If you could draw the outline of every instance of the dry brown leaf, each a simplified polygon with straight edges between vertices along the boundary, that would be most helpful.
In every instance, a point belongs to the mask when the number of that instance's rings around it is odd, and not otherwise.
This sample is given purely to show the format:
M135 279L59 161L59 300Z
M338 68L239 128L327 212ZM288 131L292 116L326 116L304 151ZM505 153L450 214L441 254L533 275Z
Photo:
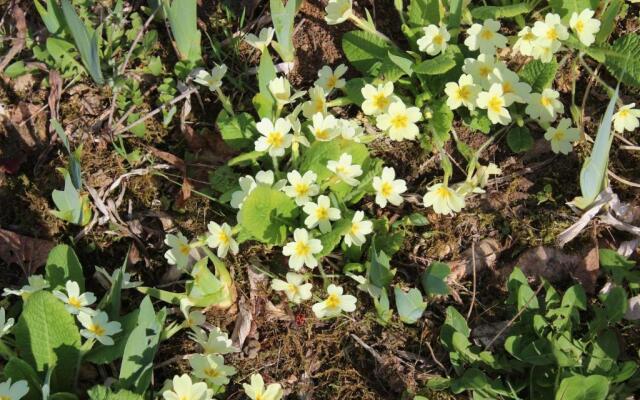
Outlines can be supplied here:
M60 98L62 91L62 80L60 74L55 70L49 70L49 81L51 88L48 98L48 104L50 112L51 119L59 120L58 111L58 106ZM53 130L53 128L50 129Z
M474 266L474 261L476 273L480 272L487 268L493 268L496 263L498 254L501 252L501 246L495 239L487 238L482 240L462 253L462 258L451 262L450 264L451 272L446 279L450 282L458 281L467 276L473 274Z
M244 297L241 297L238 302L238 313L234 329L231 338L234 347L241 349L243 346L252 329L253 321L253 315L251 311L251 308L247 303Z
M515 266L519 267L526 276L535 278L542 277L552 282L559 282L568 279L580 264L582 260L580 256L566 254L562 250L551 247L540 246L525 251L516 262Z
M599 252L597 247L593 247L572 272L571 274L577 281L581 283L587 293L591 294L595 292L597 279L600 271Z
M25 274L30 275L35 272L38 268L45 264L50 250L54 247L54 243L47 240L34 238L18 234L14 232L0 228L0 257L6 264L18 264L25 272Z

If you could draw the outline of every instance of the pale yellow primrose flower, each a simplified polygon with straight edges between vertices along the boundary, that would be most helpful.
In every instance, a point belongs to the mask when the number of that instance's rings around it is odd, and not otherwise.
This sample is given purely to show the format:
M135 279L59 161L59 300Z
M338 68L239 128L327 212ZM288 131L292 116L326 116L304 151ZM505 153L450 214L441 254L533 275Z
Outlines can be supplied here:
M423 196L423 202L425 207L433 207L434 211L438 214L452 215L457 212L461 211L465 204L464 196L461 195L456 191L450 188L443 183L439 183L428 188L428 192Z
M380 129L388 132L389 136L392 140L401 141L406 139L411 140L415 139L419 133L419 129L415 123L421 119L422 115L420 111L417 107L407 107L403 102L398 100L392 103L389 107L386 113L377 116L376 121L376 126Z
M122 331L120 322L114 321L109 321L106 313L102 311L98 311L91 314L87 314L82 312L78 314L77 318L84 328L80 332L81 335L89 339L95 339L101 343L108 346L115 344L111 336L112 336Z
M251 384L243 384L243 389L245 390L245 394L252 400L278 400L282 399L283 395L283 391L281 385L277 383L269 384L265 391L265 386L263 378L260 374L252 374L250 380Z
M433 24L423 28L424 35L416 41L419 47L419 50L433 56L445 51L447 47L447 44L451 37L445 26L437 26Z
M502 170L494 163L490 163L487 167L479 164L474 175L467 178L468 179L456 186L455 191L460 195L464 197L468 194L473 193L481 194L486 192L483 188L487 186L490 176L502 174Z
M316 196L319 192L319 186L316 184L317 176L313 171L307 171L304 175L300 175L299 171L293 171L288 173L287 178L290 185L283 188L283 192L288 196L294 199L297 205L301 206L310 201L311 197Z
M332 160L328 161L327 165L327 169L334 173L339 179L351 186L356 186L360 183L356 178L361 175L363 172L360 165L352 164L352 158L351 154L343 153L338 160Z
M532 33L536 36L536 42L543 47L550 47L555 52L560 45L560 42L566 40L569 36L568 30L562 23L561 18L558 14L549 13L545 15L545 21L536 21L532 29Z
M249 175L239 178L239 182L240 190L232 193L230 204L233 208L241 208L245 198L259 185L273 186L277 190L281 189L286 184L286 180L281 180L274 184L275 177L273 171L269 170L267 171L260 171L256 174L255 178Z
M337 130L337 120L333 115L329 115L325 116L320 113L315 113L312 118L312 125L308 127L310 131L317 141L329 141L339 135L339 133Z
M307 230L302 228L295 229L293 236L294 241L286 244L283 248L283 255L288 256L289 258L289 267L295 271L299 271L305 265L309 268L315 268L318 264L318 262L314 255L320 252L323 247L320 240L316 239L310 238Z
M217 327L213 327L208 334L201 327L192 327L193 333L189 334L190 338L196 342L201 347L203 354L220 354L222 355L240 351L240 350L232 345L232 341L228 338L228 334Z
M164 400L211 400L213 395L213 391L209 389L205 382L201 382L193 383L191 377L184 373L182 376L175 375L172 381L172 388L163 392Z
M6 319L5 309L1 307L0 308L0 338L1 338L8 333L13 326L15 322L13 318Z
M231 227L226 222L220 225L212 221L208 225L209 234L207 237L206 242L209 247L213 249L217 248L217 256L221 258L225 258L230 249L233 255L238 254L239 248L238 243L234 240Z
M345 235L344 240L345 244L350 247L351 245L360 246L366 242L366 235L370 234L373 230L373 223L368 220L364 220L364 211L356 211L353 217L351 226L349 230Z
M640 109L634 108L636 103L630 103L632 104L625 105L619 108L617 112L613 116L613 122L614 128L616 132L621 133L625 131L633 131L638 128L640 124L638 120L640 117Z
M564 105L558 100L559 96L558 92L552 89L546 88L541 94L535 93L531 94L529 103L526 108L525 111L531 118L538 119L542 122L550 122L556 119L557 114L560 114L564 112Z
M330 0L325 8L326 15L325 20L329 25L333 25L341 23L349 19L352 14L352 0Z
M211 385L218 386L228 384L231 376L235 375L237 371L234 367L225 365L223 356L214 354L210 354L206 355L202 354L197 354L189 357L189 363L192 369L192 374L197 378Z
M278 291L283 291L289 300L294 303L299 305L302 301L309 300L312 296L312 283L304 283L304 276L293 272L288 272L286 275L286 281L278 279L273 279L271 283L271 289Z
M315 114L320 113L326 116L327 110L326 94L325 91L322 87L318 86L314 86L309 92L310 99L302 104L302 112L305 118L311 119Z
M20 290L16 290L5 288L3 290L3 296L7 296L12 295L21 296L23 300L27 300L31 294L32 294L50 287L49 282L44 279L42 275L32 275L28 277L28 284L23 286Z
M176 235L170 234L166 235L164 243L171 248L165 252L164 257L170 265L175 265L177 268L182 269L186 268L189 263L189 256L192 248L187 238L179 231Z
M203 69L199 69L196 73L194 80L197 83L208 87L210 91L214 91L219 90L222 84L222 80L227 71L227 66L223 64L213 68L211 73Z
M474 80L472 76L468 74L462 74L457 82L448 82L445 86L444 90L448 97L446 102L450 109L454 110L463 105L470 110L474 110L476 106L476 102L477 96L481 89L480 87L474 84Z
M283 107L283 106L292 102L296 99L304 95L306 93L303 91L299 91L291 95L291 86L289 82L286 78L282 77L276 77L269 82L268 86L269 90L273 96L277 103L278 107Z
M512 99L508 98L504 94L501 84L495 83L490 87L489 91L478 93L477 104L478 108L486 109L488 117L492 123L506 125L511 122L511 117L507 107L512 104Z
M571 120L567 118L561 119L556 128L550 127L547 130L544 136L546 140L550 141L551 146L553 153L561 153L566 155L572 151L573 147L572 143L580 138L580 131L576 128L571 128Z
M595 34L600 30L601 22L593 17L595 13L592 9L585 9L579 14L576 12L573 13L570 19L569 25L578 37L578 38L585 46L589 46L595 42Z
M284 155L285 149L291 146L292 140L292 135L288 133L291 129L291 125L289 121L283 118L279 118L275 121L275 125L269 118L264 118L256 124L256 128L261 135L255 142L255 151L268 151L269 155L273 157L280 157Z
M479 54L477 59L469 58L465 59L462 69L466 74L470 74L473 78L474 83L481 86L484 89L488 89L490 86L488 79L496 66L496 60L493 55Z
M250 33L246 35L244 39L248 44L261 51L261 52L265 50L269 45L273 39L275 31L271 26L267 28L262 28L258 36Z
M341 89L345 87L346 81L342 77L348 70L347 65L341 64L334 69L336 70L332 70L331 67L325 65L318 72L318 78L313 84L322 88L328 93L335 89Z
M494 55L497 48L502 48L507 46L507 38L503 35L499 33L500 27L500 22L492 19L486 19L482 25L475 23L466 31L468 36L463 43L472 51L479 50L481 54Z
M326 233L332 230L331 221L335 221L341 219L341 213L339 209L331 207L331 203L329 197L321 194L318 198L316 203L310 201L303 206L303 211L308 215L304 222L308 229L314 229L317 225L322 233Z
M29 392L29 388L28 384L26 380L19 380L12 384L11 377L7 381L0 383L0 400L18 400L22 398Z
M182 298L180 301L180 309L185 319L184 326L191 329L197 328L201 326L206 322L206 318L204 314L199 310L190 310L193 304L191 302L188 298Z
M533 54L534 44L536 40L536 37L528 26L525 26L518 34L518 39L513 46L513 50L525 56L532 56Z
M356 121L352 120L338 119L337 129L343 139L353 141L359 143L364 135L364 128L357 123Z
M317 318L333 318L338 316L343 312L355 312L357 299L351 295L343 295L343 288L330 283L327 289L328 296L324 301L317 303L312 306L312 309Z
M96 301L96 298L94 294L90 292L80 293L80 288L77 282L73 281L67 281L65 285L66 294L58 290L52 291L53 295L62 301L65 305L66 310L75 316L81 312L88 314L94 313L94 310L88 307Z
M361 107L363 112L367 115L377 115L386 112L393 99L393 91L394 89L393 82L389 81L384 84L378 84L376 88L372 84L367 84L361 89L361 93L365 100L363 102Z
M401 179L395 179L395 170L391 167L384 167L380 177L377 176L373 178L372 185L376 193L375 202L382 208L386 207L387 203L388 202L396 206L400 205L404 200L401 194L407 191L406 182Z
M514 102L525 103L529 100L531 90L531 86L525 82L521 82L519 76L514 72L509 69L503 63L499 63L490 75L489 78L489 82L492 86L495 82L501 84L504 96L507 102L510 104Z

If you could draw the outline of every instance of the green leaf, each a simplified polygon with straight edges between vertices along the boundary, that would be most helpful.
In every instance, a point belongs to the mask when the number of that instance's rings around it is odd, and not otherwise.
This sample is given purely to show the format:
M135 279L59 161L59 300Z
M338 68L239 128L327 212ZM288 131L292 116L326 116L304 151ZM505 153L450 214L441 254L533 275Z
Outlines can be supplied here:
M530 150L533 146L534 141L532 136L528 129L529 128L515 126L508 132L507 137L507 143L509 147L513 152L518 153L522 153Z
M273 119L275 110L274 111L275 101L268 87L270 81L276 78L277 74L275 66L268 51L264 51L261 55L258 70L258 80L259 92L254 97L252 101L257 112L260 117Z
M391 268L390 263L390 258L382 251L376 251L375 242L370 248L369 254L370 262L369 271L368 275L371 283L380 288L385 288L390 284L397 270Z
M5 76L11 79L18 77L27 73L29 71L28 70L24 62L25 61L20 60L11 64L5 68L4 73Z
M389 50L388 45L380 38L370 33L362 31L351 31L344 34L342 40L342 47L345 54L350 63L360 72L374 76L378 75L383 60L387 58L387 54Z
M11 379L14 383L20 380L26 380L29 387L29 391L23 399L26 400L38 400L42 398L41 389L42 383L36 371L26 362L16 357L11 357L4 367L3 372L3 377Z
M106 387L101 385L97 385L90 389L87 393L89 399L94 400L143 400L144 398L142 395L131 392L132 391L122 390L112 391L112 389Z
M389 300L386 288L382 288L379 297L377 298L374 297L374 304L376 311L377 316L376 318L377 322L384 326L386 326L390 322L393 313L390 307Z
M120 322L122 331L113 336L114 344L109 346L100 344L96 344L83 359L83 361L89 362L100 365L108 364L122 358L129 335L137 325L139 310L135 310L130 313L117 319L111 319Z
M566 307L575 308L581 310L587 310L587 300L586 295L582 286L574 285L569 288L565 293L562 299L561 306Z
M364 102L364 97L362 96L361 89L368 83L365 79L361 78L355 78L347 81L344 90L346 93L346 97L350 100L355 104L360 105Z
M588 8L593 10L597 10L599 4L598 0L549 0L549 4L554 12L558 14L562 17L564 22L565 20L567 23L571 15L575 12L579 14L583 10Z
M544 89L550 87L554 80L558 69L558 63L554 60L548 63L544 63L539 60L533 60L525 64L525 65L519 73L520 78L531 86L533 92L540 92Z
M410 0L408 10L409 22L417 26L425 26L430 24L439 25L440 21L440 8L438 0Z
M609 381L605 376L597 375L592 375L587 377L580 375L577 375L562 379L555 396L555 400L605 400L609 391Z
M226 111L222 110L218 115L216 122L218 128L225 143L235 150L248 150L253 149L255 133L255 122L253 118L250 114L244 112L233 115L229 115Z
M413 71L417 74L426 75L439 75L443 74L447 72L456 66L456 60L447 53L443 53L433 58L423 61L413 67Z
M295 57L295 50L292 38L293 38L294 22L297 11L301 4L301 0L287 1L284 6L281 0L270 0L270 7L271 17L274 26L277 39L277 46L274 47L284 62L293 62Z
M604 188L607 175L607 170L610 150L614 135L612 127L613 114L615 109L618 96L619 87L617 87L615 92L608 105L601 123L598 129L595 141L590 156L585 159L580 174L580 187L582 196L573 200L575 205L582 209L589 207Z
M405 54L398 52L395 55L393 51L388 51L387 55L390 60L399 68L406 74L410 76L413 72L412 68L414 61L413 59Z
M607 318L610 323L615 323L620 322L628 309L628 297L624 288L618 286L610 289L608 293L601 295L602 300L605 308L605 313Z
M102 73L99 55L97 30L91 31L87 28L79 17L69 0L62 0L61 6L67 26L72 36L81 57L82 62L96 84L101 85L105 83Z
M611 45L600 50L605 57L604 63L607 69L615 78L621 81L625 84L636 88L640 87L640 35L632 33L620 37Z
M599 262L601 267L609 270L622 269L627 270L632 268L636 265L635 261L627 259L627 258L621 255L616 251L611 249L607 249L601 248L598 253L599 253Z
M322 251L316 256L323 257L329 254L339 245L342 238L351 229L352 223L350 218L344 218L335 222L332 226L332 230L324 234L319 237L323 246Z
M76 254L72 248L66 245L58 245L49 252L45 268L46 273L45 276L51 287L51 289L62 288L65 286L66 282L70 280L78 283L81 292L85 292L85 281L83 273L83 268L78 259Z
M298 208L293 200L280 191L267 186L261 185L254 189L245 199L242 207L238 215L239 224L257 240L267 244L281 245L285 243L287 235L287 228L292 222L293 217L297 214Z
M79 192L75 187L72 181L69 173L65 173L65 186L63 191L55 190L52 193L52 198L58 210L53 212L57 217L71 223L81 224L83 220L83 203L82 198Z
M460 25L463 7L464 0L449 0L449 16L447 26L454 30L452 34L452 41L456 41L458 33L459 33L458 29Z
M158 347L166 316L166 310L162 310L156 314L149 296L145 296L140 305L140 310L136 327L131 333L128 338L125 346L119 375L119 379L122 386L138 394L144 394L151 382L153 370L153 362Z
M414 324L419 320L426 308L427 304L423 299L421 292L417 289L413 288L406 293L399 287L395 287L394 292L397 310L401 321L407 324Z
M174 37L180 60L195 63L201 60L201 34L197 26L197 0L172 0L170 6L166 8L168 21Z
M142 286L137 288L138 291L145 294L169 304L180 305L180 301L185 298L187 298L187 295L183 293L179 293L171 292L159 289L152 287L146 287Z
M601 22L601 26L600 30L596 33L596 44L601 44L606 43L615 28L616 24L616 18L618 15L624 4L624 0L611 0L606 8L599 18Z
M59 5L56 0L46 0L46 10L39 0L34 0L34 4L44 23L49 33L53 34L57 33L64 24L64 17Z
M487 134L490 132L492 124L485 112L477 115L472 118L469 124L470 128L481 131L483 133Z
M24 308L19 321L15 329L16 346L23 360L28 361L39 373L44 373L48 370L52 370L51 385L53 391L71 390L74 382L69 377L75 376L80 352L80 335L74 319L65 308L61 301L48 292L40 291L31 295L24 304Z
M492 19L511 18L531 12L531 3L527 2L522 2L516 4L497 6L482 6L471 9L471 14L474 19L481 19L479 20Z
M444 100L440 100L433 103L432 108L433 115L430 121L434 136L434 141L439 149L449 140L454 117L453 112L449 107Z
M428 296L437 295L445 295L449 293L449 288L446 282L446 278L450 272L450 268L447 264L439 262L434 262L425 270L421 277L421 283Z

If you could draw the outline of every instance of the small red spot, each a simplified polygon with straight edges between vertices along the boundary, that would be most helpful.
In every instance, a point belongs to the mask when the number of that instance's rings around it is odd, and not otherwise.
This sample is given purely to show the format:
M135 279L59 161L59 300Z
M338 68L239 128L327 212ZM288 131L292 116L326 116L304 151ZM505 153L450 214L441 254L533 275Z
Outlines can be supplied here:
M295 321L297 326L301 326L304 325L305 321L305 317L304 314L300 313L295 315Z

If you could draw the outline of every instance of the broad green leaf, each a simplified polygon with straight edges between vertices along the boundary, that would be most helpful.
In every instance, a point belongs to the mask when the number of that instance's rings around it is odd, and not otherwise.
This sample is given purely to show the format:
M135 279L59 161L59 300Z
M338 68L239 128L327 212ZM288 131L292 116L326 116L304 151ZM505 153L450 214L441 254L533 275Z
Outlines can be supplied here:
M605 58L604 63L606 67L612 75L623 83L636 88L640 88L640 34L631 33L626 35L619 37L612 45L599 49Z
M506 338L504 346L507 351L513 356L519 360L537 366L551 365L555 364L555 358L549 341L545 338L538 338L538 339L527 336L520 336L514 335Z
M144 394L151 382L153 370L153 363L160 339L164 324L166 315L166 310L162 310L156 314L149 296L145 296L140 305L140 310L136 327L129 336L125 346L120 369L119 378L121 386L138 394Z
M387 54L389 50L388 45L380 38L370 33L362 31L351 31L344 34L342 40L342 47L345 54L350 63L360 72L374 76L378 75L383 60L387 58Z
M578 285L574 285L567 290L562 298L561 306L566 307L575 308L583 311L587 309L587 300L586 295L582 286Z
M397 310L401 321L408 324L414 324L419 320L427 306L427 303L423 301L422 293L418 289L414 288L405 293L400 287L395 287L394 292Z
M599 256L599 262L601 267L610 270L619 269L623 269L627 270L632 268L636 265L635 261L627 259L627 258L621 255L615 250L602 248L598 250Z
M611 0L607 7L598 19L601 21L601 26L599 30L596 35L596 44L601 44L606 43L616 26L616 18L624 5L624 0Z
M2 373L4 378L8 378L15 382L21 380L25 380L29 387L29 391L23 400L38 400L42 399L41 389L42 383L36 371L25 361L16 357L12 357L4 366Z
M97 30L92 30L87 28L79 17L69 0L62 0L61 6L67 26L72 36L85 67L96 84L101 85L105 83L101 69L101 65L99 55Z
M555 396L555 400L605 400L609 391L609 381L605 376L597 375L585 376L577 375L562 379Z
M143 294L148 295L169 304L180 305L180 301L188 296L184 293L179 293L171 292L151 287L147 287L141 286L136 289Z
M260 117L273 119L274 115L275 100L268 87L270 81L277 77L277 72L270 55L268 51L264 51L261 55L258 70L258 80L259 92L254 97L252 101L257 112Z
M351 218L344 218L337 221L332 224L332 230L324 234L319 237L323 246L322 251L316 256L323 257L329 254L339 245L341 241L343 236L348 233L351 228Z
M441 149L449 139L454 117L453 112L449 107L444 100L434 101L432 105L432 111L433 115L430 121L433 132L433 137L437 147Z
M375 242L370 248L369 252L370 264L368 274L371 283L380 288L385 288L390 284L397 270L391 268L390 259L383 251L376 251Z
M588 8L593 10L597 10L599 2L598 0L550 0L549 4L554 12L560 15L563 19L563 21L568 22L571 15L575 12L579 14L583 10Z
M513 152L518 153L522 153L530 150L533 146L534 141L532 136L530 132L527 127L523 127L513 126L509 131L507 135L507 143L509 147Z
M270 7L271 17L274 26L277 39L277 46L275 48L284 62L293 62L295 57L295 51L292 38L293 38L294 22L297 11L302 2L301 0L287 1L285 6L281 0L270 0Z
M110 388L101 385L97 385L90 389L87 393L89 399L94 400L142 400L145 398L141 395L123 389L114 391Z
M598 130L596 137L590 156L585 159L580 174L580 186L582 196L573 200L575 205L582 209L588 208L604 188L606 183L609 153L614 136L612 126L613 114L615 109L619 88L618 86L608 105Z
M390 308L389 300L386 288L382 288L379 298L373 298L377 316L376 315L376 319L381 325L386 326L390 322L393 312Z
M438 75L443 74L447 72L456 66L456 60L447 53L443 53L433 58L423 61L413 67L413 71L417 74L428 75Z
M449 0L449 16L447 26L453 30L452 39L454 42L457 38L458 33L458 29L460 25L463 7L464 0Z
M113 336L114 344L109 346L96 343L83 359L85 361L100 365L108 364L122 358L127 341L130 334L137 325L139 310L135 310L130 313L117 319L113 319L121 323L121 327L122 331Z
M40 291L31 295L25 303L23 311L14 331L17 349L20 353L22 359L30 363L38 372L43 373L49 369L53 370L51 384L53 391L61 391L73 389L73 380L68 378L75 376L80 352L80 335L74 318L65 308L61 301L46 291Z
M62 11L59 6L57 1L53 0L46 0L46 8L41 4L39 0L34 0L34 4L49 33L53 34L57 33L64 24L64 17Z
M421 283L428 296L437 295L445 295L449 293L449 288L446 282L446 278L450 272L450 268L447 264L439 262L434 262L425 270L421 277Z
M78 283L81 292L85 292L85 281L83 272L83 268L78 259L76 254L72 248L66 245L58 245L49 252L45 268L46 273L45 276L51 287L51 289L62 288L65 286L66 282L70 280Z
M550 87L555 78L558 67L558 63L554 60L548 63L544 63L538 60L532 60L526 64L519 72L520 79L532 86L532 91L536 92L540 92L544 89Z
M244 112L233 115L229 115L226 111L222 110L218 115L216 122L216 124L225 143L235 150L246 150L253 149L255 133L255 122L253 118L250 114Z
M407 10L410 23L417 26L426 26L430 24L439 25L440 23L440 6L438 0L410 0L409 5Z
M242 207L238 215L239 224L257 240L263 243L269 244L280 245L284 244L286 240L288 227L292 222L293 217L297 214L298 208L293 200L280 191L267 186L261 185L254 189L245 199Z
M217 168L209 173L209 181L211 188L215 191L219 193L225 193L234 190L238 187L238 180L240 175L227 165L224 165Z
M607 318L610 323L616 323L620 321L628 310L628 297L624 288L618 286L610 289L609 292L600 296L604 305Z
M58 210L53 212L56 216L68 222L77 224L81 224L83 217L83 203L81 195L75 187L71 179L70 174L65 173L65 186L63 191L55 190L52 193L52 198Z
M365 79L361 78L355 78L347 81L344 90L348 99L352 101L355 104L359 106L364 102L364 98L361 92L362 88L368 83Z
M482 6L471 9L471 14L473 18L482 20L489 19L494 19L511 18L528 13L532 10L531 6L532 4L528 2L521 2L516 4L497 6Z
M412 67L414 60L407 55L400 52L395 53L391 51L388 51L387 55L390 60L399 68L406 74L410 76L413 72Z
M10 79L13 79L25 74L29 71L27 68L25 62L20 60L13 63L6 67L4 71L4 75Z
M187 61L195 63L201 60L201 35L197 25L197 0L173 0L168 8L166 8L168 20L173 34L178 51L178 55L182 61Z

